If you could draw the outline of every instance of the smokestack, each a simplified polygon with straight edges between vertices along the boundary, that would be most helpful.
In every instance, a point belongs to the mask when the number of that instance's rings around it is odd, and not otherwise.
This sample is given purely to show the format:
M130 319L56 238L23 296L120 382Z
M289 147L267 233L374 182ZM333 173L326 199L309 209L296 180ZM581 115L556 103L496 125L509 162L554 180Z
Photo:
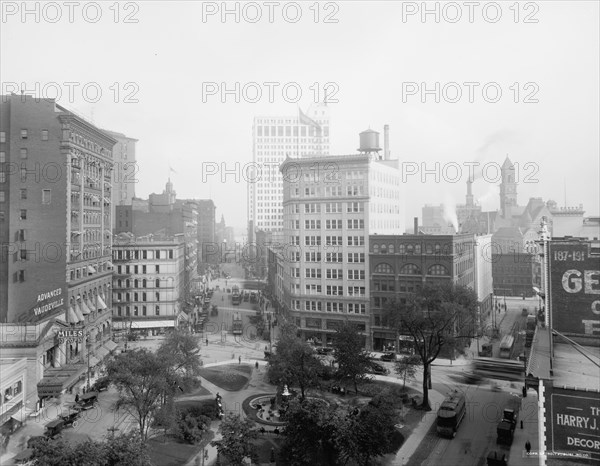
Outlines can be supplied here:
M472 184L472 181L473 180L469 179L467 181L467 186L466 205L469 206L473 206Z
M384 160L388 160L390 159L389 138L389 125L385 124L387 125L384 125Z
M416 236L419 232L419 230L418 217L414 217L414 233Z

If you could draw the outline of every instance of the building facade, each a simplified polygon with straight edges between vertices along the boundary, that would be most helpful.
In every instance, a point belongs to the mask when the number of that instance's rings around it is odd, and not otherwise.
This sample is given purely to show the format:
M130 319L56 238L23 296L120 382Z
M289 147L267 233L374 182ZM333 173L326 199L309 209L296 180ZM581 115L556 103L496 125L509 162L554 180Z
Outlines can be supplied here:
M401 352L410 351L412 347L412 338L407 335L398 335L394 329L389 328L386 313L386 306L391 301L404 302L409 295L418 291L425 283L448 282L469 287L474 290L476 277L475 262L475 239L473 235L432 235L414 234L412 235L371 235L369 239L370 245L370 266L369 270L371 295L373 349L381 351L390 347Z
M139 180L139 168L136 159L136 144L138 140L117 132L106 130L102 130L117 141L113 149L113 161L112 194L111 200L112 206L112 215L113 223L116 218L116 205L130 205L132 200L135 196L135 187ZM114 228L113 224L110 231Z
M330 344L336 330L345 319L356 325L365 338L365 346L370 347L371 318L370 313L368 272L369 268L368 240L370 233L400 232L403 227L400 190L400 176L397 160L381 160L367 154L289 159L280 166L281 173L289 173L292 169L299 174L294 179L285 175L283 204L284 220L284 241L281 252L284 263L279 269L284 275L276 280L283 285L282 295L284 311L290 316L304 337L322 345Z
M111 245L112 203L112 150L117 141L78 116L48 99L12 95L1 97L0 155L3 167L0 178L0 239L3 245L0 272L1 345L3 357L28 359L27 399L38 407L46 397L59 396L75 384L115 346L111 339L111 301L108 290L112 280Z
M217 261L213 255L208 256L208 253L213 250L216 242L215 230L216 212L216 207L213 201L209 199L204 199L202 200L197 200L198 210L198 231L199 253L198 259L199 265L202 269L198 271L203 272L206 268L206 264L212 261Z
M13 359L0 358L0 372L2 376L0 383L0 455L3 454L3 450L5 443L5 439L15 430L26 421L27 417L34 410L30 408L25 395L27 391L26 385L27 381L27 358Z
M186 242L183 234L162 238L157 236L135 237L125 234L119 234L115 240L113 248L113 260L116 269L114 275L112 292L114 305L113 328L120 333L139 332L156 334L163 333L168 329L186 327L191 317L185 314L183 303L185 295L185 262Z

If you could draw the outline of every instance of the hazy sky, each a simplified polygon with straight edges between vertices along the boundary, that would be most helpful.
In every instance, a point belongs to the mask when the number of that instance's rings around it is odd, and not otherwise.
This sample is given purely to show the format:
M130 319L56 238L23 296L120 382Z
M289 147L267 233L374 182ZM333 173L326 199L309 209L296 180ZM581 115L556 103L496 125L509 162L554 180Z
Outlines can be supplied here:
M247 217L246 187L243 177L213 175L202 184L203 163L214 163L233 171L252 160L252 122L254 115L295 115L298 103L305 110L327 84L337 103L331 102L331 154L355 153L359 132L370 127L383 133L383 124L389 124L391 153L404 163L408 193L407 217L420 216L423 203L463 202L468 170L456 173L455 164L473 161L501 164L507 155L520 166L519 203L523 206L531 196L553 199L561 205L570 205L583 204L587 215L599 215L599 5L597 1L567 2L513 2L480 2L471 13L465 3L426 2L432 13L422 18L423 2L279 2L270 8L269 2L227 2L227 8L240 14L221 17L222 2L170 1L78 2L71 11L65 2L29 2L30 13L23 17L22 2L2 2L0 77L3 94L24 86L48 98L62 92L60 103L90 119L97 125L139 139L136 196L143 197L163 189L171 166L177 172L170 174L179 198L213 198L227 224L245 228ZM498 191L494 166L489 164L486 178L475 181L474 193L485 209L498 209ZM208 82L231 89L239 82L239 104L234 93L210 95ZM424 181L414 168L433 170L438 162L441 179L430 173ZM268 82L279 83L270 102ZM262 98L257 97L252 81L261 85ZM79 83L70 97L68 82ZM303 96L294 104L298 87ZM422 95L424 87L434 92Z

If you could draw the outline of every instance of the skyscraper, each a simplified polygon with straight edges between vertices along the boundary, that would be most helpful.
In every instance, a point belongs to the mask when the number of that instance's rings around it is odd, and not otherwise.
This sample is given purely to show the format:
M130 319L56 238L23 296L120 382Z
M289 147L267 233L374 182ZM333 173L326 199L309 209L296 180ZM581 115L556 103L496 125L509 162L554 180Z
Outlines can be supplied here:
M312 104L305 115L299 108L296 115L280 116L258 116L253 119L253 161L257 170L248 178L248 219L249 223L248 242L255 242L255 231L278 232L283 231L283 177L279 169L280 164L288 157L296 158L309 156L314 157L329 155L330 127L329 108L326 103Z

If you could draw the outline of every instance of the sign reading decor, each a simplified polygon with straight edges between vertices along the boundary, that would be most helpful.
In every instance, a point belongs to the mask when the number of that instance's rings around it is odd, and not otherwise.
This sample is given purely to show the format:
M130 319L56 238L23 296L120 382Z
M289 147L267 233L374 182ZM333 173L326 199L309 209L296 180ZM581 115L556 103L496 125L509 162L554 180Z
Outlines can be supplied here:
M584 458L596 462L600 460L600 393L546 386L546 425L548 454L556 458L571 459L580 463Z
M592 335L594 326L600 325L600 255L591 255L588 242L574 242L550 241L549 246L549 254L550 276L552 307L552 325L555 330L565 333L583 334Z
M61 330L57 332L57 336L59 344L63 344L64 342L71 343L76 343L74 342L83 343L83 330Z

